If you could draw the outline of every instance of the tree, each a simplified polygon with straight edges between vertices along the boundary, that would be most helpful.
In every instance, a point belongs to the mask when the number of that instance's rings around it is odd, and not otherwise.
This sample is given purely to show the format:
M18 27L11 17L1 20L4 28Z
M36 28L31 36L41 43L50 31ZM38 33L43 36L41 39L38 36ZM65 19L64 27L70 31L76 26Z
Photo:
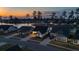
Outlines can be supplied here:
M73 23L75 18L74 15L74 11L72 9L69 13L69 14L68 18L71 23Z
M64 10L62 14L63 18L64 20L66 16L67 18L67 12L65 11Z
M0 21L2 26L2 16L0 16Z
M57 22L57 19L56 12L52 12L51 19L54 21L52 22Z
M13 16L11 15L8 17L11 19L13 19Z
M79 19L79 8L77 8L75 13L76 15L76 19Z
M63 11L61 16L60 17L61 21L59 22L65 22L67 16L67 12L65 11Z
M29 18L31 16L28 14L26 14L26 18Z
M33 12L33 19L37 19L37 18L36 15L37 17L36 13L38 12L34 11Z
M56 13L54 12L52 12L51 19L55 19Z
M69 18L73 18L74 14L74 13L73 9L71 12L70 10L69 17Z
M38 18L39 20L42 19L42 12L40 11L38 11Z
M11 15L9 16L10 20L8 20L8 23L12 23L13 19L13 16Z

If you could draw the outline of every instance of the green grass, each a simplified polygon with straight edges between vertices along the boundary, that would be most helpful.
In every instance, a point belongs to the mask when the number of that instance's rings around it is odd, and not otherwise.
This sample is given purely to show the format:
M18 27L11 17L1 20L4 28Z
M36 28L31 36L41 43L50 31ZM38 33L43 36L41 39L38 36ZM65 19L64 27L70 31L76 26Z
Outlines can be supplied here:
M76 45L69 43L58 41L51 41L50 44L54 44L65 47L74 49L79 50L79 45Z
M9 48L13 46L14 45L9 44L5 44L7 45L4 45L0 47L0 51L5 51Z

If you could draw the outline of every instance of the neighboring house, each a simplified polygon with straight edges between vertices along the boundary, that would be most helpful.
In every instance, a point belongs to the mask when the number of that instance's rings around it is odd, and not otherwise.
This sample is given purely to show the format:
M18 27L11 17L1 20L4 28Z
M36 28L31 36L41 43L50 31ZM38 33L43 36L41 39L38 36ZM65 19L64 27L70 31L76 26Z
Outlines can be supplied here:
M9 33L10 31L14 31L18 30L18 28L14 26L10 26L8 29Z
M78 45L79 45L79 30L77 30L75 34L75 38L70 40L73 42L71 43Z
M18 30L21 34L24 33L31 33L33 29L33 27L29 26L23 26L18 29Z
M73 39L72 42L73 44L78 45L79 45L79 39Z
M13 25L0 25L0 32L6 33L6 31L9 30L7 29Z
M4 31L8 30L9 27L13 25L0 25L0 29L3 29Z
M68 38L62 35L58 34L57 36L56 34L55 40L62 41L63 42L67 42L68 40Z

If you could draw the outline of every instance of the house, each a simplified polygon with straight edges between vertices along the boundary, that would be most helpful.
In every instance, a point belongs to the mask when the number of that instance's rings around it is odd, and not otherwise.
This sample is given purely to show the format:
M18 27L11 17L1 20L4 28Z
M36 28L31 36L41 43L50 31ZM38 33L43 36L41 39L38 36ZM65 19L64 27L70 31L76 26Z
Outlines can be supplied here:
M2 30L4 31L8 30L9 27L13 25L0 25L0 30L4 29Z
M18 28L14 26L10 26L8 29L8 31L16 31Z
M37 26L33 29L32 34L33 38L34 37L38 36L36 37L42 37L46 34L48 27L46 26L39 26L41 25Z
M71 39L73 44L78 45L79 45L79 39Z
M21 26L18 30L20 34L24 34L25 32L27 34L32 32L33 28L34 27L28 26Z
M9 27L13 26L11 25L0 25L0 33L6 33Z
M63 42L67 42L68 40L68 38L66 36L59 34L57 36L56 34L55 40L62 41Z
M10 26L8 29L9 32L18 30L18 28L14 26Z
M79 45L79 30L77 30L75 34L75 38L71 39L72 43L78 45Z

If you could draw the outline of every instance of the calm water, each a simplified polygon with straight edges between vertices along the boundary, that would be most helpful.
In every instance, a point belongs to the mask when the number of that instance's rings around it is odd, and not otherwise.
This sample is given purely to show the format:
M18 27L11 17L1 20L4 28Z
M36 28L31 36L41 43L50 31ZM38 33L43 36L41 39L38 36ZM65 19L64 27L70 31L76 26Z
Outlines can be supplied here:
M4 23L0 23L0 25L12 25L18 27L18 28L22 26L33 26L33 23L29 23L21 24L14 24Z

